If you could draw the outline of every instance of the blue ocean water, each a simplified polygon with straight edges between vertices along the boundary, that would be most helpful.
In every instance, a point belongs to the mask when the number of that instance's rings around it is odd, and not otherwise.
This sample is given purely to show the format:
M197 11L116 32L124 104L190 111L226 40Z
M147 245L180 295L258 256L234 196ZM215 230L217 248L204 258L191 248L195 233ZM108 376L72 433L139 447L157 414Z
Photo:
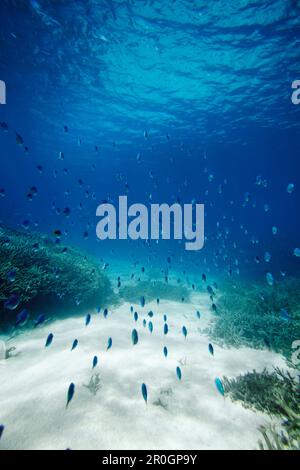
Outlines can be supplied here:
M142 267L164 280L166 275L180 277L200 285L202 273L218 283L227 280L238 282L279 283L286 278L299 278L299 251L300 164L299 160L300 106L292 103L292 83L300 77L300 2L296 0L241 1L217 0L210 2L199 0L31 0L2 0L0 8L0 79L6 82L7 105L0 105L0 122L8 125L0 127L0 223L26 233L42 233L55 241L54 231L61 231L60 244L76 247L93 256L100 265L109 264L108 274L114 279L130 275L134 266ZM205 204L205 246L200 252L186 252L183 241L99 241L96 236L96 207L106 201L117 205L119 195L127 195L129 203Z

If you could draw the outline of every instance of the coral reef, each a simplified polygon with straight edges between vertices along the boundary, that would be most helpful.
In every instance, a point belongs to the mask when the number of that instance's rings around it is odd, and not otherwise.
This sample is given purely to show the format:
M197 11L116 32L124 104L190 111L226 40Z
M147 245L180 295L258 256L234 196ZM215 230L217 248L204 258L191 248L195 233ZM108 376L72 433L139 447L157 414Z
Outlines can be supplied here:
M142 281L137 284L133 285L127 285L120 289L120 295L125 301L133 303L137 302L143 295L148 303L149 302L158 299L156 298L174 301L180 301L189 299L189 292L187 288L183 286L177 285L149 279L148 281Z
M104 305L113 295L110 282L102 272L96 262L74 249L65 247L48 238L37 234L21 233L2 226L0 232L0 319L11 318L22 308L37 305L43 306L51 304L60 304L74 306L92 304ZM10 296L15 296L19 301L17 307L7 312L4 303Z
M290 279L277 284L272 287L256 285L242 285L225 287L224 293L218 300L218 308L214 323L208 334L219 344L237 347L244 346L255 348L268 348L282 354L287 358L291 357L291 344L300 338L300 279Z
M231 380L225 377L223 380L226 392L232 400L241 402L245 407L269 414L274 417L280 418L281 423L259 428L263 438L259 443L261 450L300 450L300 386L299 379L294 378L288 371L282 371L277 368L271 373L266 370L259 374L255 371Z

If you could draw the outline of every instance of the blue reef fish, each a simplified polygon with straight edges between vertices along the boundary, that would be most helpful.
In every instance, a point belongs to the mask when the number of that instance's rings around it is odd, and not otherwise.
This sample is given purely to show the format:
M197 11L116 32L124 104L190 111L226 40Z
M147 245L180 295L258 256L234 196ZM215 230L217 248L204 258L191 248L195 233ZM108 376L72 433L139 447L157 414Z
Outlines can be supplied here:
M112 338L109 338L108 341L107 351L111 349L113 343Z
M271 254L268 252L266 252L264 256L265 262L269 263L271 260Z
M291 194L293 193L295 189L295 185L292 183L290 183L287 188L287 192L290 194Z
M147 323L145 319L143 321L143 327L145 328L147 325Z
M138 314L136 311L134 314L134 321L137 322L138 320Z
M0 123L0 127L4 132L8 132L9 128L6 122L2 122Z
M208 293L212 296L216 295L215 294L211 286L208 286L207 289Z
M17 133L16 134L16 141L17 145L22 146L24 143L24 141L21 135Z
M98 357L96 356L94 356L93 361L92 367L94 370L97 366L98 362Z
M212 310L215 312L217 312L217 307L215 303L213 303L212 306Z
M17 315L17 317L15 325L16 327L20 326L24 326L26 323L29 317L29 313L28 310L24 309Z
M199 311L197 311L196 314L198 319L202 318L201 317L201 315Z
M36 320L34 324L34 326L35 328L42 325L45 321L46 320L46 316L44 314L40 314Z
M215 386L216 384L217 389L222 396L225 397L225 390L222 382L218 377L215 381Z
M148 395L147 386L143 383L141 388L142 392L142 395L146 404L147 404L148 399Z
M274 278L272 274L271 273L267 273L266 275L266 279L269 286L273 286L274 284Z
M76 338L73 342L71 350L71 352L77 348L78 344L78 340Z
M86 327L90 324L91 320L91 315L89 314L87 314L85 320L85 325Z
M4 304L5 309L12 311L16 309L17 309L18 305L19 307L20 301L20 297L16 294L12 294L4 303Z
M138 341L138 333L136 329L135 328L132 332L132 339L133 345L137 345Z
M1 424L0 427L0 441L2 437L4 432L5 426Z
M48 335L45 345L45 348L47 348L52 344L53 340L54 337L52 333Z
M67 409L74 396L75 392L75 384L73 383L71 383L68 390L67 397L67 402L66 407Z
M207 278L206 274L202 274L202 278L203 282L207 282Z
M168 318L167 319L167 315L164 315L163 320L164 318L164 322L167 322Z
M176 374L178 379L181 380L182 380L182 373L180 367L177 367L176 370Z
M148 327L151 334L153 333L153 324L150 320Z
M141 297L140 302L141 307L144 308L145 304L145 297L143 297L145 296Z
M163 349L163 353L166 358L167 358L168 354L168 348L165 346Z
M187 333L188 335L187 329L184 325L182 328L182 332L185 338L187 338Z
M107 318L108 314L108 310L109 309L105 308L103 313L105 320Z
M164 325L164 335L167 335L169 330L168 328L168 324L166 322Z
M153 318L154 314L151 310L148 314L149 317L152 318Z
M213 344L209 344L209 352L213 357L214 355L214 349L212 345Z

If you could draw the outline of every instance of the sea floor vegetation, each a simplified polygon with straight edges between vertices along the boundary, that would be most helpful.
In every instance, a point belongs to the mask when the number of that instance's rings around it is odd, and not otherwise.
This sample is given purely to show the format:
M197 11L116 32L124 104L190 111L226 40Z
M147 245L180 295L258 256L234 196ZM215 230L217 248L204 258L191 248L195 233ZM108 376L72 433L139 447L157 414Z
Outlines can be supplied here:
M73 248L64 246L48 237L37 234L23 233L0 226L0 312L2 319L12 319L22 308L39 307L58 305L68 306L75 308L80 306L97 305L104 306L114 296L109 279L105 276L97 262ZM7 308L6 304L13 295L14 303Z
M277 423L259 428L263 438L259 442L260 449L265 450L300 450L300 383L296 373L292 375L290 372L281 370L277 368L272 372L265 370L261 373L254 371L231 380L225 377L223 381L226 393L233 401L238 401L242 403L244 407L257 411L266 413L274 418L277 418Z
M242 284L225 287L224 294L219 297L217 304L217 313L209 333L212 338L221 345L237 347L246 346L258 349L269 349L281 354L290 359L292 352L292 343L300 339L300 279L292 279L283 281L272 286Z

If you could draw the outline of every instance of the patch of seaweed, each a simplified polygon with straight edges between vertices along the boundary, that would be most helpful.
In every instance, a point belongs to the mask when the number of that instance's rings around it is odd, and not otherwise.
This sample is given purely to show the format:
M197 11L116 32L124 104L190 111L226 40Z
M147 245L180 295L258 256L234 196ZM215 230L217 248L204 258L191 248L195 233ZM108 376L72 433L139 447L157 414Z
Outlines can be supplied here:
M253 409L282 419L281 424L265 426L260 428L263 440L259 441L259 445L262 450L300 450L300 387L299 380L295 379L289 372L282 371L277 368L271 373L266 370L259 374L255 371L231 380L225 377L223 380L226 392L233 401L239 401L247 408Z
M188 289L184 286L177 285L166 283L161 282L156 280L150 280L146 281L142 281L137 284L125 286L121 288L119 292L121 297L126 301L132 303L136 303L140 298L144 296L146 300L146 302L150 302L158 298L167 300L176 301L189 300L189 293Z
M20 307L34 305L44 305L53 303L73 306L80 305L104 305L113 295L110 282L104 275L95 261L89 258L76 249L64 247L41 235L23 233L1 226L0 231L0 311L2 320L8 316L4 308L4 301L14 294L20 298ZM12 282L7 274L13 271L16 278ZM10 320L13 312L9 313Z
M214 323L208 334L221 345L227 345L236 347L247 346L254 348L268 348L282 354L287 358L291 358L291 344L300 338L300 279L291 279L270 287L255 285L245 287L241 285L231 288L230 292L226 291L218 300L218 308ZM290 317L286 318L282 315L282 310L286 311Z

